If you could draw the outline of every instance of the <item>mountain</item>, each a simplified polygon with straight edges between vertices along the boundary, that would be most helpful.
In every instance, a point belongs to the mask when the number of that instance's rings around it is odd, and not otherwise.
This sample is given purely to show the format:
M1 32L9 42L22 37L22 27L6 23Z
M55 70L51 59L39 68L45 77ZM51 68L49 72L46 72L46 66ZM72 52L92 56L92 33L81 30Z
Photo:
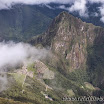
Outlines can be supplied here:
M74 81L74 82L83 86L84 83L87 82L98 88L101 90L97 92L98 96L103 96L104 92L103 93L104 83L104 78L103 76L104 72L103 67L104 69L104 62L103 64L104 57L103 53L104 47L104 28L83 22L78 18L76 18L73 16L65 12L63 12L55 18L47 31L43 35L35 37L34 38L30 40L30 43L34 45L38 44L42 44L43 47L50 47L55 56L47 62L49 62L48 64L55 68L57 70L67 78L70 80ZM95 93L96 91L93 93L96 95Z
M51 22L54 17L59 14L62 10L56 10L56 11L52 9L47 8L49 7L44 6L32 5L34 6L25 5L17 4L19 5L14 5L11 9L5 10L0 10L0 38L1 42L3 40L10 40L19 41L23 41L28 40L26 39L33 37L31 36L37 35L42 33L47 29Z
M12 8L5 10L0 10L0 41L6 40L6 41L10 40L19 41L26 41L36 35L42 34L42 33L46 31L49 26L54 18L60 13L63 11L64 11L64 9L60 9L61 4L56 4L52 3L47 6L48 5L23 5L21 4L13 5ZM100 20L100 14L98 17L94 16L94 14L96 11L99 15L99 11L96 9L98 8L100 4L88 4L89 18L79 16L78 12L76 12L70 13L74 16L80 18L84 21L88 23L93 23L95 25L104 27L104 25ZM63 5L66 7L70 7L70 5Z
M51 56L47 56L47 58L45 59L33 62L32 64L19 66L16 70L14 70L7 72L7 77L9 82L8 85L7 89L4 91L0 92L0 96L2 100L2 101L6 102L9 99L13 99L12 102L16 102L14 104L18 101L21 103L30 104L84 104L104 104L103 100L97 101L82 101L82 99L80 101L75 99L70 101L70 98L81 98L84 96L86 97L90 97L90 96L103 99L104 97L104 79L103 81L104 75L103 77L104 70L103 72L104 64L104 57L103 53L104 47L104 38L103 34L104 32L104 28L96 26L84 22L80 19L73 16L66 12L62 12L55 18L50 26L46 32L41 35L35 36L27 42L38 47L44 47L50 50L51 52Z

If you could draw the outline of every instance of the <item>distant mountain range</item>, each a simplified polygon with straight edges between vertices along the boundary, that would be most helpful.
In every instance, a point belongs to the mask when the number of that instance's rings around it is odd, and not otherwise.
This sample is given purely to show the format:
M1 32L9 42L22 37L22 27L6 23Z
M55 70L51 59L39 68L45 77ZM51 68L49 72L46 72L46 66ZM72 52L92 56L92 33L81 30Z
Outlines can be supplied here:
M11 9L7 10L0 10L0 41L5 40L23 41L25 41L31 38L36 35L38 35L46 31L48 27L51 23L53 19L54 18L61 12L66 10L58 8L61 4L49 4L48 6L46 5L31 5L33 6L27 5L21 5L17 4L19 5L14 5ZM99 13L100 12L96 10L96 6L97 7L101 4L95 4L91 5L92 4L88 5L89 13L90 14L89 18L81 17L79 16L77 12L70 13L73 15L77 17L82 19L84 21L89 23L93 23L94 25L103 26L104 26L104 25L100 20L100 16L97 17L93 14L95 11ZM70 5L65 5L66 7Z

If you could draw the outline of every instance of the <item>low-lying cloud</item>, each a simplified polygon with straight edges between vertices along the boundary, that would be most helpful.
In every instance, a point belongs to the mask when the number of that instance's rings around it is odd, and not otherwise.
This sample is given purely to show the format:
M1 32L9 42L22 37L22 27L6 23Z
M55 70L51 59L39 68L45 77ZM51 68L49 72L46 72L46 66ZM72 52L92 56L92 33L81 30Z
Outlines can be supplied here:
M2 42L0 44L0 92L6 89L8 84L8 79L6 75L6 74L8 70L8 65L10 69L15 68L19 65L22 64L30 64L31 62L33 63L34 61L41 60L46 58L48 58L46 57L50 55L50 51L44 48L37 48L34 46L29 45L31 44L21 43L23 42L17 43L15 43L11 41L12 42L6 42L8 43Z
M1 42L0 45L0 69L2 70L4 66L8 65L11 66L15 67L16 66L20 63L24 63L29 61L33 61L43 59L49 54L49 51L45 49L43 49L37 48L28 44L24 43L20 42L22 43L7 42L9 43Z

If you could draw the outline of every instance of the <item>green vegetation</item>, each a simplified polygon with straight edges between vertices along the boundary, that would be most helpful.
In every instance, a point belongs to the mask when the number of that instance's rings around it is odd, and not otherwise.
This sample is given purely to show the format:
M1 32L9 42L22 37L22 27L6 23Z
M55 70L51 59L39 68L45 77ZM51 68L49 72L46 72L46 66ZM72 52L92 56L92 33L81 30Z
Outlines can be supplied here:
M0 98L0 104L27 104L27 103L23 103L18 101L14 101L10 99ZM29 104L30 103L28 103L28 104Z
M34 75L33 77L35 78L36 72L37 74L35 67L35 63L31 63L33 64L29 64L27 67L28 71L32 71Z
M82 84L87 81L88 83L90 79L88 74L87 70L84 69L82 70L79 69L79 70L74 71L70 73L69 72L68 78L71 80L76 82L77 83Z
M41 36L37 38L34 38L32 41L35 45L40 44L43 46L47 47L47 45L51 47L51 49L55 56L55 58L53 57L46 62L46 64L50 70L54 71L55 75L55 78L51 80L47 79L44 79L44 82L48 85L52 87L55 91L62 91L63 94L69 94L70 96L74 95L78 97L81 96L92 96L96 89L95 87L97 86L103 89L104 89L104 82L102 78L104 78L104 69L103 71L104 65L104 53L103 55L104 49L104 29L99 29L101 28L96 27L97 29L91 24L87 24L83 23L80 19L76 19L76 18L70 15L65 12L62 13L56 17L49 29L48 32L45 33L45 36ZM56 46L57 48L58 46L63 48L61 48L56 50ZM66 59L66 58L68 54L70 58ZM70 24L69 29L68 27L68 23ZM97 97L97 95L99 96L101 94L96 94ZM63 43L65 45L62 47ZM84 28L83 29L83 30L80 29ZM85 104L85 103L86 102L82 103ZM98 93L100 92L99 90ZM68 36L69 34L69 38Z
M19 102L21 102L20 104L24 103L25 104L54 104L52 103L56 104L60 104L58 103L65 104L61 101L61 97L63 97L59 95L62 95L58 92L53 90L48 90L46 93L45 88L45 86L39 82L39 81L35 79L35 80L28 77L27 76L26 81L24 87L22 88L17 82L11 83L11 87L7 89L8 90L2 92L0 95L0 96L10 99L14 99L16 101L20 101L17 103L19 104ZM54 101L50 101L50 100L45 98L41 92L42 91L47 94L54 99Z
M15 73L10 73L10 75L12 75L16 81L17 83L22 85L26 76L21 74Z
M37 5L33 6L26 5L22 5L18 4L18 5L13 6L13 8L9 10L4 11L6 10L0 12L0 34L1 32L0 36L3 41L3 39L7 40L22 41L26 41L32 37L43 33L44 32L45 32L55 16L56 16L63 10L59 10L55 11L52 9L50 9L46 7L41 7Z
M33 64L29 64L27 68L29 72L30 71L36 72L35 66L34 62Z
M25 75L21 75L16 73L10 73L10 74L13 78L14 82L11 85L7 90L0 93L0 97L1 96L5 98L13 99L16 101L21 101L19 102L34 104L34 102L37 104L69 104L69 102L63 102L62 99L65 95L71 96L70 97L74 96L78 97L83 96L93 96L96 92L96 96L103 95L104 85L104 80L101 78L104 78L104 69L103 71L104 65L104 34L103 36L104 30L102 29L95 29L94 30L95 26L86 24L85 29L85 31L81 33L81 31L80 33L81 27L85 25L85 23L81 22L81 20L77 19L65 12L64 12L54 19L54 20L48 31L45 34L32 39L33 44L37 45L37 47L40 46L50 47L50 48L54 55L55 56L49 59L40 60L44 62L44 63L49 69L50 70L54 72L55 76L53 79L32 78L31 78L27 76L25 82L24 87L19 84L24 82ZM28 65L27 69L37 75L37 74L34 63ZM92 102L70 102L70 104L89 104ZM55 49L57 45L60 45L59 47L63 47L57 51L57 53ZM50 100L45 98L46 95L52 99L53 101ZM38 75L42 76L44 74L42 73L38 73ZM36 15L40 16L44 16L39 13ZM38 24L41 28L42 23ZM64 28L60 29L62 26L66 27ZM98 90L97 92L96 87L99 87ZM98 32L101 35L97 36ZM67 35L69 35L68 38L69 38L67 41ZM68 27L69 22L71 26ZM62 45L66 42L65 46ZM19 24L18 20L16 24ZM25 30L29 32L29 29ZM68 56L69 54L69 58L65 58ZM64 23L62 24L60 26L60 23ZM63 17L64 15L64 19L62 19ZM35 30L32 28L31 26L32 30ZM70 43L69 45L69 41L71 41ZM63 42L61 45L59 44ZM56 46L55 44L56 42L57 44ZM88 27L90 26L91 28ZM59 35L61 34L62 36ZM50 77L49 73L48 74Z

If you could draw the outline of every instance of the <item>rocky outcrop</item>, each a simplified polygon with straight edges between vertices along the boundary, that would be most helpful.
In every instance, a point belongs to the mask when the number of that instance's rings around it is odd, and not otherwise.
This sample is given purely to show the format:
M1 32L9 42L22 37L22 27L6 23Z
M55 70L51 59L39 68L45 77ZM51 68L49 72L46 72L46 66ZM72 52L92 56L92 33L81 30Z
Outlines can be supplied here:
M61 63L63 63L67 62L68 65L67 70L71 71L75 69L81 69L85 68L87 60L87 48L88 46L92 46L94 42L95 38L98 34L95 32L99 30L98 28L100 27L97 27L91 24L86 24L88 23L83 22L79 19L71 15L66 12L63 12L57 16L53 21L51 25L45 34L37 37L35 40L31 40L30 42L34 44L38 44L40 43L44 46L50 46L52 51L56 56L57 57L59 57L59 61L60 59ZM62 68L61 64L60 66L57 66ZM65 65L64 65L62 66L67 66ZM63 70L65 70L64 68Z
M53 57L48 60L48 64L50 65L65 75L68 75L69 77L70 72L74 72L77 73L76 69L77 70L82 70L86 69L86 73L88 74L90 81L91 82L93 83L95 87L98 86L104 86L103 73L104 75L103 67L104 69L104 54L103 56L104 48L104 29L101 27L95 26L92 24L90 24L86 23L79 19L71 15L66 12L63 12L57 16L53 21L49 28L43 35L39 36L34 39L33 39L29 42L35 45L38 44L42 44L42 46L46 47L50 47L54 57ZM84 72L80 73L83 74L83 73Z

